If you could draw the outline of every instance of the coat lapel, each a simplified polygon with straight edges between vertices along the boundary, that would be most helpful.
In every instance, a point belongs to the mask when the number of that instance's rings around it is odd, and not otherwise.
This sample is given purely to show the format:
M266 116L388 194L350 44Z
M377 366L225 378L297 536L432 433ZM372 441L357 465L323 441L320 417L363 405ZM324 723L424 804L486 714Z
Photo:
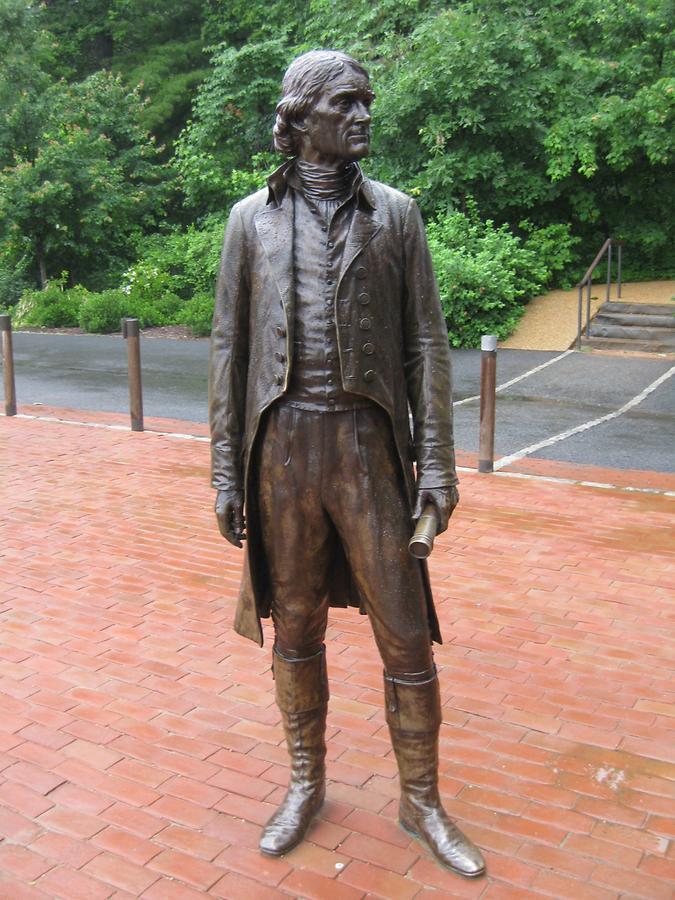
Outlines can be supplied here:
M338 285L351 265L379 231L383 227L381 222L374 218L372 212L365 212L357 206L354 213L346 242L342 265L339 278Z
M291 305L293 280L293 204L288 192L279 206L266 208L254 216L255 228L267 258L285 309Z

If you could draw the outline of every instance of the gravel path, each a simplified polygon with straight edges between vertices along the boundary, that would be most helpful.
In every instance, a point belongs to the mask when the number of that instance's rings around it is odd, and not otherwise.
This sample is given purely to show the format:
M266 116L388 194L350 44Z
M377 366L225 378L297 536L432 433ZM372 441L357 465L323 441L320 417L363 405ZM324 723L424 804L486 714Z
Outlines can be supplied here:
M511 349L544 350L567 350L576 339L578 323L578 289L569 291L555 290L531 300L523 317L516 330L500 347ZM633 303L669 303L675 295L675 280L644 282L630 282L623 285L621 301ZM591 295L591 314L594 315L606 297L606 284L593 284ZM616 285L612 284L610 299L616 300Z

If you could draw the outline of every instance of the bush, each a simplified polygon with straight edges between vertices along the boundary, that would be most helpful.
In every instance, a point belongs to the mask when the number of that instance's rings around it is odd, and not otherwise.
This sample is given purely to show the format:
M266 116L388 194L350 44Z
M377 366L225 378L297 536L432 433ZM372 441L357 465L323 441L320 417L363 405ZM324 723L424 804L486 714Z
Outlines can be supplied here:
M172 276L157 267L141 261L125 273L121 290L126 296L127 315L138 318L141 328L174 324L177 320L183 302L175 292L176 285Z
M121 327L121 319L125 316L129 315L127 305L127 297L121 290L113 289L98 293L91 293L82 304L79 316L79 325L86 331L92 333L108 333L119 331Z
M580 243L580 239L571 235L571 226L567 223L557 223L537 228L528 219L519 223L519 227L526 235L524 242L525 248L533 253L540 266L540 279L543 287L549 287L562 279L574 281L573 273L570 268L574 260L573 248Z
M8 309L16 305L25 291L30 290L30 285L24 273L20 270L13 270L5 269L0 263L0 308Z
M14 310L14 324L18 327L43 327L47 328L70 327L77 327L81 307L88 295L86 289L80 286L69 289L64 288L65 275L58 279L52 280L44 290L25 290Z
M170 279L170 290L187 301L195 295L213 293L219 262L225 223L223 217L211 217L200 229L193 226L161 235L155 235L145 240L139 251L140 261L138 265L146 270L157 269Z
M196 295L184 305L180 318L181 323L189 326L195 335L201 337L209 336L211 332L212 321L214 310L214 297L213 293L201 293Z
M506 225L496 227L491 220L481 221L471 203L467 213L451 212L439 217L428 225L427 231L450 341L453 346L478 347L483 334L496 334L499 339L504 339L512 332L524 311L524 304L543 289L550 281L555 271L565 266L571 257L570 248L574 242L566 226L552 226L538 230L530 227L530 236L525 242L512 233ZM548 263L546 255L553 243L557 252Z

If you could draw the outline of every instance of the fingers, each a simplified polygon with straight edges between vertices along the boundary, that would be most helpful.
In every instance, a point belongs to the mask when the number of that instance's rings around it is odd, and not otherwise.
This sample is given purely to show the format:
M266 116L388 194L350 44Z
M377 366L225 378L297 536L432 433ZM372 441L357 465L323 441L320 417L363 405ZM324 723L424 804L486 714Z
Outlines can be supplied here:
M438 524L437 535L447 530L449 519L459 500L459 495L456 486L451 486L447 488L431 488L418 491L415 500L413 515L413 519L417 520L422 514L426 503L433 503L438 517Z
M450 518L451 510L447 502L443 502L442 504L436 504L436 508L438 513L439 523L438 525L437 534L441 534L447 530L449 519Z
M218 493L215 506L215 512L220 533L228 542L239 548L243 547L242 542L245 538L245 521L243 509L243 501L224 491Z

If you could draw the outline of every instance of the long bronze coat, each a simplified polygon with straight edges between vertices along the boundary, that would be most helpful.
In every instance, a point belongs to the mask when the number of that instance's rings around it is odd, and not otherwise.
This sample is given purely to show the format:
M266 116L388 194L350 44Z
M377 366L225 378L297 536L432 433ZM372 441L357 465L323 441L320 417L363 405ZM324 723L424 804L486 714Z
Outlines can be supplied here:
M450 361L447 336L421 217L413 199L379 182L365 179L359 190L340 271L336 279L335 314L343 388L371 399L387 411L411 502L413 496L415 459L419 487L439 487L456 483L453 441ZM287 390L293 355L294 299L293 276L293 203L290 191L261 190L234 206L227 225L218 280L211 343L209 392L213 485L217 489L245 488L248 547L235 622L236 631L262 645L260 617L270 615L270 583L257 521L255 443L263 412ZM331 583L331 606L361 605L344 556L336 562ZM426 572L423 566L432 638L441 640ZM415 424L411 435L408 404Z

